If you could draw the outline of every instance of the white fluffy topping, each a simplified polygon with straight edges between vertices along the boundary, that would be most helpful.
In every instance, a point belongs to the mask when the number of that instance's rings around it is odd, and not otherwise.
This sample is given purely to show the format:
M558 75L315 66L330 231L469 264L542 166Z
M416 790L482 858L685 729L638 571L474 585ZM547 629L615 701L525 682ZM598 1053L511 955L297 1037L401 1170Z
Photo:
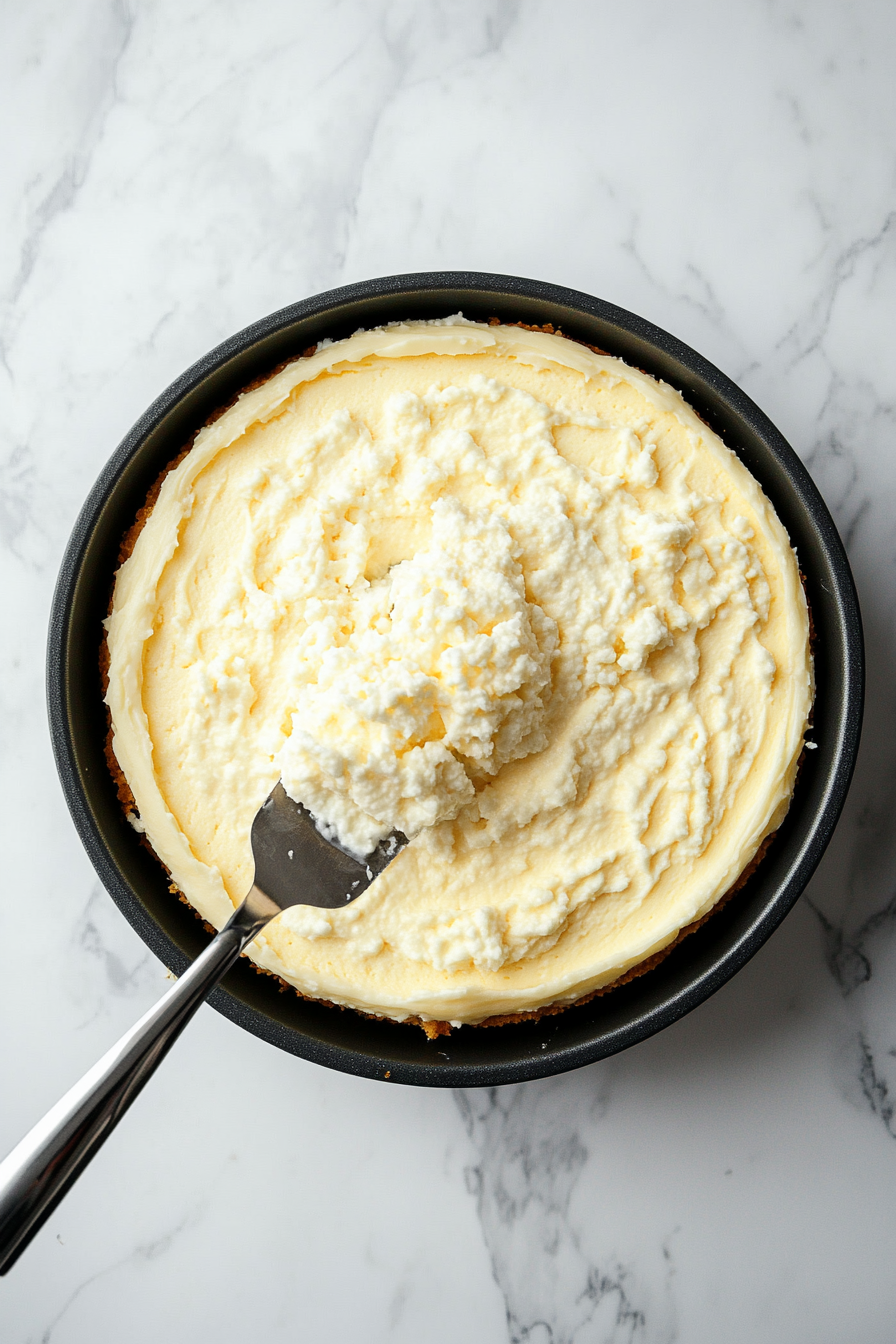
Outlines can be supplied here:
M278 758L284 787L348 848L364 855L395 828L412 837L424 827L453 818L475 795L473 779L494 775L503 764L544 748L544 709L550 693L550 662L557 643L555 623L526 598L518 548L502 520L449 499L433 502L431 545L371 583L357 584L330 622L329 638L320 654L321 632L315 628L299 650L292 731Z

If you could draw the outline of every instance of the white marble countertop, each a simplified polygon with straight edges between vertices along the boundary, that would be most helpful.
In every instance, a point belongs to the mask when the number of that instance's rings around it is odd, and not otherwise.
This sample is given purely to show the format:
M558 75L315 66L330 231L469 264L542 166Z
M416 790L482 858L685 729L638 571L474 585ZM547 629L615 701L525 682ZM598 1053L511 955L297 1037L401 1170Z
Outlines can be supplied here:
M69 821L50 754L42 684L46 621L56 570L77 510L104 461L147 403L191 361L246 323L305 295L367 276L444 267L502 271L568 284L631 308L685 339L737 380L776 422L809 466L845 535L863 603L869 654L869 697L863 751L843 822L806 896L748 968L687 1019L628 1053L556 1080L462 1095L381 1085L337 1075L276 1051L205 1008L97 1160L0 1287L0 1338L7 1344L377 1341L487 1344L878 1343L896 1338L896 884L894 647L896 632L896 152L895 8L888 0L600 5L581 0L388 0L214 5L205 0L33 0L3 7L0 94L5 119L0 226L0 551L2 604L3 934L0 1149L4 1150L165 989L165 973L101 889Z

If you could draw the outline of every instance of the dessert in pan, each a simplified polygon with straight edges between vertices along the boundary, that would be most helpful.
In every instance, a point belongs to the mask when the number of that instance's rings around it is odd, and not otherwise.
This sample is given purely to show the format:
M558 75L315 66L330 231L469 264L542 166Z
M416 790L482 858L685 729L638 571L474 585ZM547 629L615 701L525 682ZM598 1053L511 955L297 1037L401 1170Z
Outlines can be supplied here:
M171 874L172 887L219 929L252 883L251 820L277 780L313 813L322 832L361 857L397 828L411 841L361 897L335 912L297 905L271 923L249 949L255 962L308 996L438 1031L450 1024L503 1022L576 1003L646 969L738 886L788 809L813 697L809 620L796 559L782 524L753 476L674 390L634 368L552 332L455 319L397 324L320 345L248 391L203 430L169 470L132 531L115 585L106 643L112 762L130 819Z

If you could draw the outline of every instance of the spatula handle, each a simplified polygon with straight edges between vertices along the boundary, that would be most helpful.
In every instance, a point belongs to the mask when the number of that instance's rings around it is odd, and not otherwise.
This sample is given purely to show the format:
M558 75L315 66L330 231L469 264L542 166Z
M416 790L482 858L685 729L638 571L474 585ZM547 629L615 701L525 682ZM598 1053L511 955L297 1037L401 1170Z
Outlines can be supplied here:
M62 1098L0 1163L0 1275L7 1272L105 1141L214 986L236 960L255 931L236 922L236 915L164 996Z

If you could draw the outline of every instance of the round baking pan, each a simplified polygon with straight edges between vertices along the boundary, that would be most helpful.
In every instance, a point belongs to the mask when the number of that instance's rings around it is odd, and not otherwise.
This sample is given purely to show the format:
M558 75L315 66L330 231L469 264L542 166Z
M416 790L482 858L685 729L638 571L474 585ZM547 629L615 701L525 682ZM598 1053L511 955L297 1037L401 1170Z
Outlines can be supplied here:
M98 672L99 647L121 540L159 473L217 408L230 402L244 386L318 342L401 319L437 318L462 311L467 318L555 325L565 333L623 359L676 387L760 481L787 529L800 560L814 622L817 686L813 735L818 750L806 753L789 813L762 863L740 892L653 970L603 997L543 1019L491 1028L465 1027L431 1041L419 1029L304 1000L241 960L209 1000L232 1021L286 1051L345 1072L419 1086L493 1086L562 1072L613 1054L666 1027L700 1004L740 969L774 931L805 887L831 836L847 792L858 748L863 704L863 645L859 608L847 559L830 515L805 468L774 426L737 386L693 350L647 321L599 299L558 286L502 275L450 272L386 277L334 290L292 305L248 327L199 360L153 403L110 458L81 511L64 557L52 609L48 651L48 703L53 744L63 789L79 835L105 887L140 936L171 970L180 974L209 940L199 920L169 892L167 876L123 817L103 753L107 725Z

